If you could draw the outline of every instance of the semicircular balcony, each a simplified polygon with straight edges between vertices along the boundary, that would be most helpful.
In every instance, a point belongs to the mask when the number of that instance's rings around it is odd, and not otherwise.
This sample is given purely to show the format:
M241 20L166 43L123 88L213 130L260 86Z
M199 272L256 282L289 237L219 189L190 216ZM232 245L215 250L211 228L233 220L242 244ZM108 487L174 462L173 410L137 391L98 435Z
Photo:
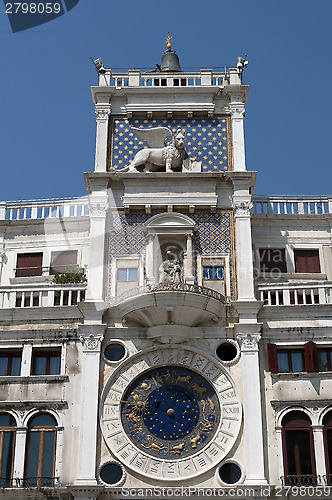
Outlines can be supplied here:
M202 325L211 321L217 321L225 315L225 305L226 301L223 295L211 289L195 285L180 283L161 283L156 285L139 287L131 290L114 299L113 303L121 316L123 321L132 322L145 327L151 327L161 325L181 325L190 327L194 327Z

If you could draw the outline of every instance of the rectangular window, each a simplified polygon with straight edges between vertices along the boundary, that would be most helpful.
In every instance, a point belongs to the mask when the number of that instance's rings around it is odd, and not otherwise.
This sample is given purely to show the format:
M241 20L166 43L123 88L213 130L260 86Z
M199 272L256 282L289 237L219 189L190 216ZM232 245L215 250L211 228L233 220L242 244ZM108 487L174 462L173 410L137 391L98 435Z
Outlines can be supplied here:
M305 370L304 365L304 355L303 350L299 349L283 349L285 350L278 349L277 355L278 363L278 371L281 373L293 373L302 372Z
M61 357L61 348L55 349L43 349L37 348L33 349L32 362L31 375L60 375Z
M274 272L285 273L287 272L286 263L285 253L285 249L277 249L268 248L264 249L259 249L260 263L260 272Z
M22 352L21 350L0 350L0 376L19 376L21 372L21 368Z
M309 250L294 250L295 270L296 273L320 273L321 271L320 267L319 254L319 249Z
M204 266L203 269L203 279L206 280L223 280L224 278L224 268L220 266L221 267L217 266L216 267L212 266Z
M18 254L17 256L16 277L23 277L38 276L42 275L42 267L43 253L42 252L38 253L32 253Z
M53 275L57 273L73 272L77 270L77 250L65 250L67 251L56 252L52 252L51 259L50 274Z
M324 372L327 371L332 371L332 349L326 348L319 348L321 349L317 349L318 363L318 371Z
M138 282L138 269L136 268L119 268L117 274L117 280L123 282L134 281Z

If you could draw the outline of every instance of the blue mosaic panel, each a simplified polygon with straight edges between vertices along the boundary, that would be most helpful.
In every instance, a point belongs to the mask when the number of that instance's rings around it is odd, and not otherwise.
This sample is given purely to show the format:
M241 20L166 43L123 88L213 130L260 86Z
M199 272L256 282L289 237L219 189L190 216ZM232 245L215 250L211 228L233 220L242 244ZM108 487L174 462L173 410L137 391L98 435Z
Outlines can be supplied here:
M234 297L236 293L236 280L234 280L234 260L235 256L233 251L234 245L233 214L225 211L213 214L206 213L188 214L196 223L197 227L197 230L194 235L194 251L195 255L224 253L229 254L231 296Z
M195 221L197 228L194 237L194 251L195 255L225 253L230 255L230 275L231 295L234 297L236 293L236 285L234 263L234 241L233 218L232 212L223 211L213 214L207 213L185 214ZM122 212L113 212L111 220L110 239L110 263L113 256L125 256L137 254L145 254L146 241L144 231L144 225L151 216L150 214L134 213L126 214Z
M138 128L167 127L171 129L173 133L179 128L186 130L186 152L189 157L197 161L202 161L202 172L223 172L232 169L230 138L230 121L228 117L222 117L218 118L196 119L134 119L130 120L124 119L114 119L113 126L111 144L111 169L120 170L129 165L137 152L142 149L149 147L146 141L140 140L130 128L132 126ZM166 139L166 145L171 141Z

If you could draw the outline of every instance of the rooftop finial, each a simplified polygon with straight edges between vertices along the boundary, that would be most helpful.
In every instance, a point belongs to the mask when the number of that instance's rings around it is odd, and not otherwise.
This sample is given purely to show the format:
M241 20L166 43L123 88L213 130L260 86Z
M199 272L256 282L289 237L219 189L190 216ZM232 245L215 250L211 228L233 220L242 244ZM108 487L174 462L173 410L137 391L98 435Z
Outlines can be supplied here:
M172 35L171 37L168 31L167 33L166 42L167 42L166 46L168 50L171 50L172 48L171 39L172 41Z

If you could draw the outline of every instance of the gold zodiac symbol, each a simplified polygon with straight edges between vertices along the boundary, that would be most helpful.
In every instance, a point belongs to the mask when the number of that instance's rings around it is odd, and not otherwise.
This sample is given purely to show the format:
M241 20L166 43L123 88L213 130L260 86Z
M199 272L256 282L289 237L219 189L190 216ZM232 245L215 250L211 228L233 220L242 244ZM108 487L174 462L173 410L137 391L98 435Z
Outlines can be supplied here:
M163 381L160 375L159 376L159 371L157 374L156 372L155 379L159 384L163 385Z
M186 446L186 444L184 440L183 442L178 444L179 445L175 445L171 448L171 452L180 455L185 448Z
M202 428L201 430L204 432L208 432L212 430L213 426L211 422L205 417L204 418L204 422L201 422Z
M171 381L172 377L170 372L168 369L165 376L165 381L166 383L170 381Z
M165 446L161 445L163 444L156 441L155 442L153 436L149 435L146 438L148 442L148 444L146 445L142 445L145 446L143 447L147 449L151 448L154 451L159 452L163 449L165 449Z
M134 413L134 410L127 415L127 416L129 420L133 423L135 427L138 427L138 430L141 431L142 431L141 422L141 416Z
M187 376L179 376L177 377L175 382L182 382L186 384L189 384L190 382L191 376L189 375Z
M202 396L206 391L206 388L204 387L200 387L197 383L193 383L191 387L200 395Z
M145 390L143 391L147 391L151 388L151 384L146 380L144 380L140 385L141 389Z
M190 441L190 442L192 446L192 448L197 448L197 444L201 439L201 437L199 433L198 432L195 436L194 435Z
M206 406L209 405L211 411L213 412L215 407L214 403L213 402L210 398L211 397L207 397L207 401L203 400L202 401L203 412L204 414L206 410Z
M208 399L207 397L209 403L210 409L213 413L215 406L212 400L208 397Z

